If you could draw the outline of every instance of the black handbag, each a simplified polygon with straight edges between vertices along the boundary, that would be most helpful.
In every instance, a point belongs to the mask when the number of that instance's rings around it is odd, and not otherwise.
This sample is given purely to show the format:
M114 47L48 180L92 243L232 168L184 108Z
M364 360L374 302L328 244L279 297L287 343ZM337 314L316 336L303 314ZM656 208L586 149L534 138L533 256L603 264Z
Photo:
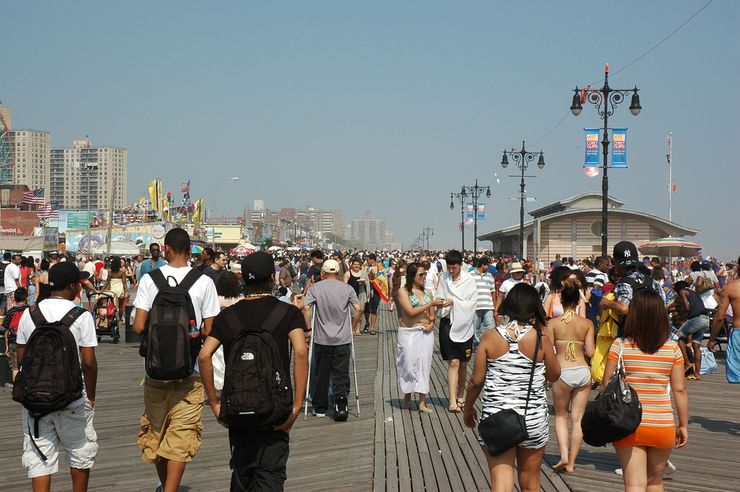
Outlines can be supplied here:
M602 446L619 440L635 432L641 421L642 415L642 409L637 392L626 382L622 354L624 343L623 338L618 361L618 365L613 376L602 393L598 394L595 399L587 404L581 424L584 441L593 446Z
M491 456L497 456L525 441L529 437L526 425L526 418L532 385L534 372L541 342L541 332L537 329L537 338L528 387L524 417L512 409L505 409L491 415L479 422L478 432Z

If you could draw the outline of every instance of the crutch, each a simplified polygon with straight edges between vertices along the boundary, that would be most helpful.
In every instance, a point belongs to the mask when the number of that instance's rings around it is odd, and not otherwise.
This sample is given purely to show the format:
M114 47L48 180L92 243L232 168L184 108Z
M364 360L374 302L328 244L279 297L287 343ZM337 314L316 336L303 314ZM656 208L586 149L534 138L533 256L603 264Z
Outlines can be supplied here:
M309 361L306 389L304 403L304 420L307 420L308 402L310 388L310 384L311 378L310 379L312 358L314 336L315 314L315 303L311 308L311 332L309 346L308 363Z
M352 333L351 338L351 356L353 368L354 378L354 385L357 410L358 418L360 415L360 402L359 395L357 374L355 354L354 345L354 333ZM348 310L348 316L350 324L350 329L352 326L352 319Z

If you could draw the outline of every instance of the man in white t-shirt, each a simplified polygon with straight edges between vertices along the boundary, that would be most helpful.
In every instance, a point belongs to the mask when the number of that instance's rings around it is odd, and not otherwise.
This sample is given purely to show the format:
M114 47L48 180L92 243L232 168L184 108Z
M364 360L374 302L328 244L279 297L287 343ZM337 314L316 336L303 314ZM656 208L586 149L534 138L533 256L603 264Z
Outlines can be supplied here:
M6 266L4 274L4 283L6 299L6 307L8 310L15 306L14 293L17 288L21 286L20 279L20 271L21 255L16 253L12 257L11 263Z
M500 306L504 299L512 288L516 285L523 282L523 279L525 274L525 270L520 262L513 262L509 272L511 276L503 281L499 289L496 297L495 316L497 324L500 324L501 320L498 314Z
M162 381L145 378L144 393L145 412L140 420L141 428L137 442L142 454L142 461L155 465L163 491L174 492L178 488L187 463L194 457L201 445L200 433L204 393L201 378L196 366L192 375L186 379L175 381ZM191 248L189 234L182 228L173 228L165 235L164 252L168 264L158 267L164 277L180 283L192 269L188 264ZM201 336L209 336L213 319L220 311L215 285L209 277L201 275L188 291L194 307L196 326L200 327ZM134 305L136 309L133 330L139 334L143 334L147 326L148 317L158 290L150 274L145 274L140 280Z
M23 426L24 440L22 461L32 482L33 490L50 490L51 474L58 472L59 449L64 449L70 464L73 490L87 490L90 470L94 463L98 450L97 440L93 425L97 375L95 348L98 344L92 314L83 311L70 327L78 348L84 385L83 396L63 409L42 417L38 422L38 437L32 434L34 420L27 410L23 408ZM49 272L50 297L39 302L37 308L48 322L60 321L76 306L73 302L80 288L80 281L87 278L87 273L81 271L71 262L63 262L52 267ZM17 337L18 362L23 360L25 347L36 327L30 309L25 311L19 322Z

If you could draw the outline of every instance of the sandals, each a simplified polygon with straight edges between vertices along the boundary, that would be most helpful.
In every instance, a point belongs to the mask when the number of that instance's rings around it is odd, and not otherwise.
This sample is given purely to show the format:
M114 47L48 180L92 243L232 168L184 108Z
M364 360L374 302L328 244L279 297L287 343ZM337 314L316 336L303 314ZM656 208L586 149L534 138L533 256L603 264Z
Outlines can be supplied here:
M461 408L456 406L457 407L449 407L448 410L449 413L460 413L462 412Z
M695 370L693 366L689 366L685 371L685 379L688 380L696 380Z

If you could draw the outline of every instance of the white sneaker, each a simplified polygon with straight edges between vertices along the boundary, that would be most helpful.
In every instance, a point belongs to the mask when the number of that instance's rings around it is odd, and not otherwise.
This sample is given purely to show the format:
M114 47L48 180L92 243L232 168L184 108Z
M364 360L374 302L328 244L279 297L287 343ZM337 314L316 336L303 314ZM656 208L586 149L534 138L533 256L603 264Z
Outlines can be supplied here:
M615 470L615 474L620 475L618 476L623 476L623 472L622 468L618 468Z
M670 475L674 473L677 469L677 467L669 460L668 459L667 464L663 474L668 475Z

